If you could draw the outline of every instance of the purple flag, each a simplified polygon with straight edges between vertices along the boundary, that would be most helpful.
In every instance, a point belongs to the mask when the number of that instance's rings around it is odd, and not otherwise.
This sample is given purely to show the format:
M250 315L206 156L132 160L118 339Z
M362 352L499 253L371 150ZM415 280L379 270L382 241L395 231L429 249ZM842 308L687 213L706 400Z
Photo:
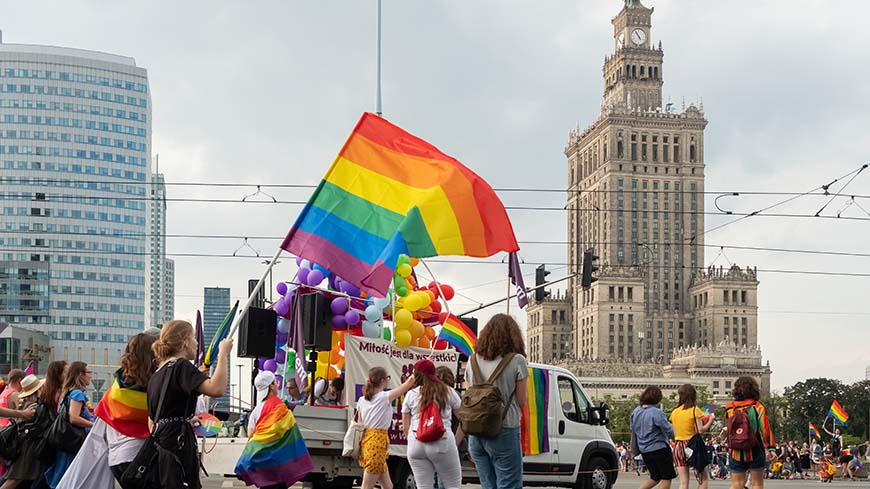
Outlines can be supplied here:
M32 361L31 361L25 370L25 374L28 375L34 375L34 366Z
M513 285L516 287L517 301L520 308L525 308L528 304L528 298L521 270L516 252L511 252L509 255L509 276Z
M307 377L306 358L304 344L304 337L302 323L302 309L299 305L299 296L298 294L293 297L293 310L291 316L291 335L288 341L288 345L295 351L295 377L297 381L297 385L300 391L304 390L307 385Z
M197 367L201 366L204 360L205 356L204 331L201 314L199 310L197 312L196 327L195 331L197 343L197 351L195 360L195 364Z

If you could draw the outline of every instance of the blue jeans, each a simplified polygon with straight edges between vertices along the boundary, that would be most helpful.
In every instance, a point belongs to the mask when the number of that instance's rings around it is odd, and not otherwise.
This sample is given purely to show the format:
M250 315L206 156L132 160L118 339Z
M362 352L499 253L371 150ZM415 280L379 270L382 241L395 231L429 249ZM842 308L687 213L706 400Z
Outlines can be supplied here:
M512 428L503 427L495 437L488 438L469 435L469 451L475 463L480 479L482 489L522 489L523 466L520 427Z

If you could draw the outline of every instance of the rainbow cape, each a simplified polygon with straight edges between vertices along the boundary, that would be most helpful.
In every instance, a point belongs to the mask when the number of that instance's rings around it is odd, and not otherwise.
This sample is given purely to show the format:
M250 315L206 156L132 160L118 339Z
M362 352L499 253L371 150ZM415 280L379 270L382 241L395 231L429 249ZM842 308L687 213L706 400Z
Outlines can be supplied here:
M535 368L529 368L528 387L528 404L522 409L521 418L521 439L523 455L534 455L549 452L548 414L549 396L549 377L546 370Z
M445 340L466 356L470 356L474 351L474 346L477 340L476 336L467 325L454 315L445 313L446 317L442 325L442 329L437 336Z
M835 420L841 424L845 424L848 419L849 415L842 407L837 400L834 400L829 411L828 415L833 417Z
M237 300L231 309L230 309L217 330L208 347L203 358L203 365L209 368L216 358L217 357L219 344L222 340L226 338L237 311L239 303Z
M110 426L123 435L134 438L145 438L149 436L147 404L145 391L136 388L124 386L120 376L120 369L115 375L113 384L100 401L95 411L95 415L104 421Z
M291 486L311 472L314 468L303 438L292 413L279 397L272 395L266 399L257 421L254 432L250 437L235 468L236 475L247 484L259 487L284 483Z
M436 147L371 113L364 113L281 245L282 249L321 265L369 294L385 297L391 283L399 254L422 258L447 255L487 257L501 251L511 252L519 249L509 218L503 204L488 183L455 159L439 151Z
M815 426L812 422L809 422L808 431L809 429L809 436L812 437L816 438L820 438L819 430Z

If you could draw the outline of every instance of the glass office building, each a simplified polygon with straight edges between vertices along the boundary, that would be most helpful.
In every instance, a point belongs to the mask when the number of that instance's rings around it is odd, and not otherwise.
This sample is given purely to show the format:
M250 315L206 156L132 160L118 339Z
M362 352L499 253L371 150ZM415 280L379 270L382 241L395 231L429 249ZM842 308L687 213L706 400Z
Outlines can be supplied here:
M117 367L127 339L145 328L148 263L148 183L150 179L151 131L151 106L146 69L137 66L132 58L103 53L59 47L0 43L0 322L44 332L51 337L51 358L90 363L97 379L106 379Z

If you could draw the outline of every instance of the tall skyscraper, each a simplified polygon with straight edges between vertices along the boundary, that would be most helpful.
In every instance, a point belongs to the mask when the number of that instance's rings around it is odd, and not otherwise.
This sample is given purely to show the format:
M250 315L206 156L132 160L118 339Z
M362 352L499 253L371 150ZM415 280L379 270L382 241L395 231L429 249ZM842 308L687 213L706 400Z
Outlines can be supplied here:
M171 278L169 272L166 268L166 189L164 175L160 173L150 174L150 228L149 251L150 264L149 269L148 293L150 307L149 320L150 326L161 327L175 313L167 307L170 306L174 309L174 297L170 305L166 304L167 296L167 290L174 290L174 269Z
M137 66L133 58L98 52L50 46L0 43L0 276L0 321L46 332L51 336L53 358L89 362L96 378L107 378L116 369L127 339L145 327L148 236L147 189L150 172L151 136L151 106L146 69Z
M614 52L605 57L603 71L604 91L600 114L588 128L570 130L565 152L568 162L568 224L570 272L580 274L584 251L591 248L600 257L598 279L589 289L582 289L579 275L570 281L565 300L549 300L529 308L529 341L532 360L549 362L556 358L639 360L667 363L676 349L693 345L709 346L726 343L748 348L757 347L757 281L755 271L732 266L728 269L704 269L704 133L707 123L702 104L691 104L676 111L671 103L663 104L662 91L664 77L662 44L652 42L652 10L637 0L626 0L624 7L612 21ZM572 321L563 324L554 319L565 310Z
M174 295L175 265L175 261L167 258L164 262L164 270L165 276L163 292L164 296L163 301L163 323L173 320L175 315L174 308Z
M230 309L230 288L206 287L204 290L204 302L202 318L203 322L204 338L207 344L215 335L221 323ZM219 410L228 410L230 405L228 396L223 396L217 399L217 405ZM228 375L232 376L232 370L231 368ZM227 392L229 395L230 389L228 386ZM228 385L233 382L230 378Z

